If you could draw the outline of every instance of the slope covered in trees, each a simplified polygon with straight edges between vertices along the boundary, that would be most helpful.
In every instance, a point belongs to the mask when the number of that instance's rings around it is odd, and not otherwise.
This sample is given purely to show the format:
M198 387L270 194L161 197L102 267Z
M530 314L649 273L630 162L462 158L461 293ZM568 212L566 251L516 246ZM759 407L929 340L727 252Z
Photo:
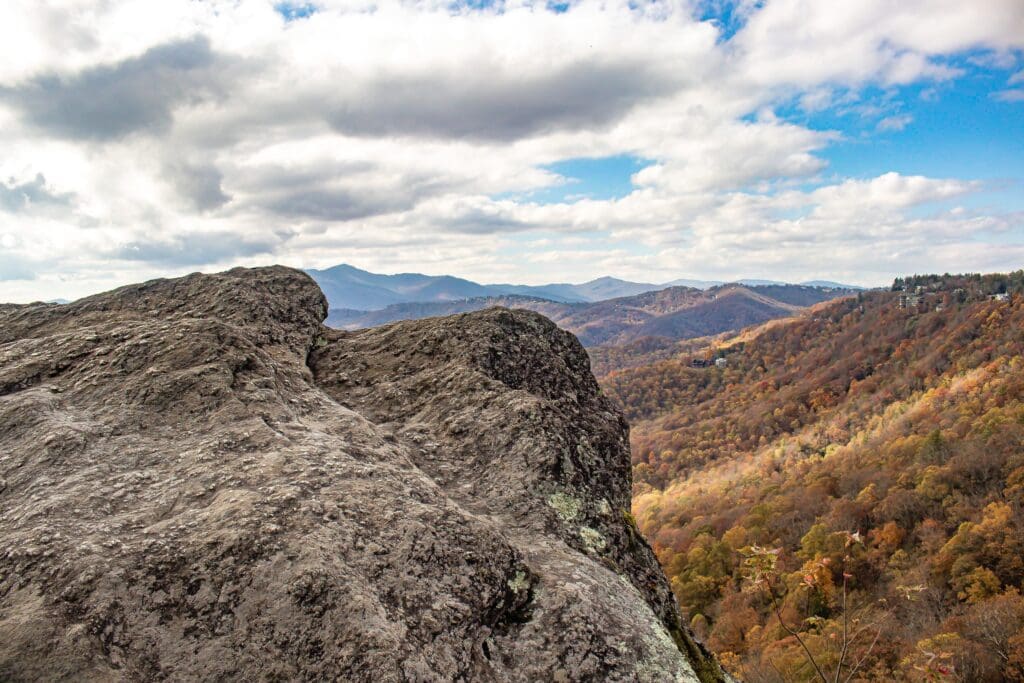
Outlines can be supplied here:
M1024 680L1024 294L1024 272L1004 276L920 277L897 281L892 291L864 293L719 347L727 366L693 369L687 355L609 374L602 384L631 418L635 480L634 514L672 580L676 595L712 648L746 681Z

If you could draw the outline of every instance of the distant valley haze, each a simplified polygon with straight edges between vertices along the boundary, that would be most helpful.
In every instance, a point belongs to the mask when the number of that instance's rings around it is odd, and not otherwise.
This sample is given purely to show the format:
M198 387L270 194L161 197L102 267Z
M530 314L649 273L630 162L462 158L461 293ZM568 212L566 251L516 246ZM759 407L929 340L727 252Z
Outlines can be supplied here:
M327 326L352 330L404 320L428 318L471 312L499 306L512 309L526 309L545 315L561 327L575 334L585 347L625 345L640 342L663 351L681 341L721 334L772 320L800 315L813 305L865 291L860 288L833 283L793 284L761 280L747 280L731 283L680 280L659 284L632 282L606 277L575 285L563 283L532 286L501 284L484 285L451 276L429 276L413 273L380 275L342 264L329 269L309 271L328 299Z
M452 301L484 297L513 296L532 297L565 303L593 302L629 296L675 287L687 287L705 289L726 284L726 281L678 279L658 284L628 281L606 276L578 284L556 283L537 285L497 284L482 284L449 275L431 276L418 273L382 274L372 273L347 264L340 264L333 267L308 271L322 288L332 309L378 310L394 304ZM752 279L739 279L728 281L748 285L798 284L814 287L855 290L857 286L825 281L813 281L801 283L784 283L776 281Z

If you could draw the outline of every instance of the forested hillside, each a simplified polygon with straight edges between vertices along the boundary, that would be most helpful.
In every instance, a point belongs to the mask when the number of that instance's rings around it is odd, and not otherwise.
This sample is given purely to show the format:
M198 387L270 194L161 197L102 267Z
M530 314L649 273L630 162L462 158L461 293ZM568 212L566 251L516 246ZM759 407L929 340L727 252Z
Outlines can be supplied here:
M734 671L748 681L1024 680L1024 415L1024 272L1003 276L932 276L896 281L892 291L863 293L717 347L726 367L692 368L691 354L609 374L602 382L609 395L623 406L634 425L635 517L654 547L694 625Z

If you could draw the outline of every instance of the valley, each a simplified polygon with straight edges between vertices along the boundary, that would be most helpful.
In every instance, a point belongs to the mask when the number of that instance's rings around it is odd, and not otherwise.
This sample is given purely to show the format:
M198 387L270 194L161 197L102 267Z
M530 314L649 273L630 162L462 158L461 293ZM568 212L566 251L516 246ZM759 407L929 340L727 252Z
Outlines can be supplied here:
M586 347L616 347L636 342L663 347L677 341L718 334L796 314L807 307L824 301L855 294L857 290L845 287L773 284L715 284L704 289L676 285L659 287L604 278L580 285L552 285L529 288L502 284L510 293L478 295L482 286L456 278L413 275L381 276L360 271L356 276L345 269L332 275L330 271L313 271L331 304L326 324L341 329L362 329L404 320L443 316L500 306L539 312L576 335ZM358 278L360 284L354 289L332 295L338 273L343 272L348 278ZM389 297L410 299L373 308L381 299L379 284L390 283ZM371 292L358 289L371 284L378 290ZM338 301L348 302L352 308L338 306ZM615 293L642 290L625 296Z

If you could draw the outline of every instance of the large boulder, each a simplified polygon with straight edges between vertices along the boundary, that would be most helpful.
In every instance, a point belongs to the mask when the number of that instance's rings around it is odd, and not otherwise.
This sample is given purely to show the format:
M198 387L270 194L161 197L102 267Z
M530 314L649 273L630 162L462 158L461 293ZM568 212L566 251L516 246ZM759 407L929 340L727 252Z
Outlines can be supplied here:
M577 339L535 313L499 309L346 333L325 329L326 302L312 279L296 270L275 267L148 282L65 305L0 306L0 680L161 680L530 681L721 681L722 671L682 626L666 580L628 513L630 484L627 426L597 387Z

